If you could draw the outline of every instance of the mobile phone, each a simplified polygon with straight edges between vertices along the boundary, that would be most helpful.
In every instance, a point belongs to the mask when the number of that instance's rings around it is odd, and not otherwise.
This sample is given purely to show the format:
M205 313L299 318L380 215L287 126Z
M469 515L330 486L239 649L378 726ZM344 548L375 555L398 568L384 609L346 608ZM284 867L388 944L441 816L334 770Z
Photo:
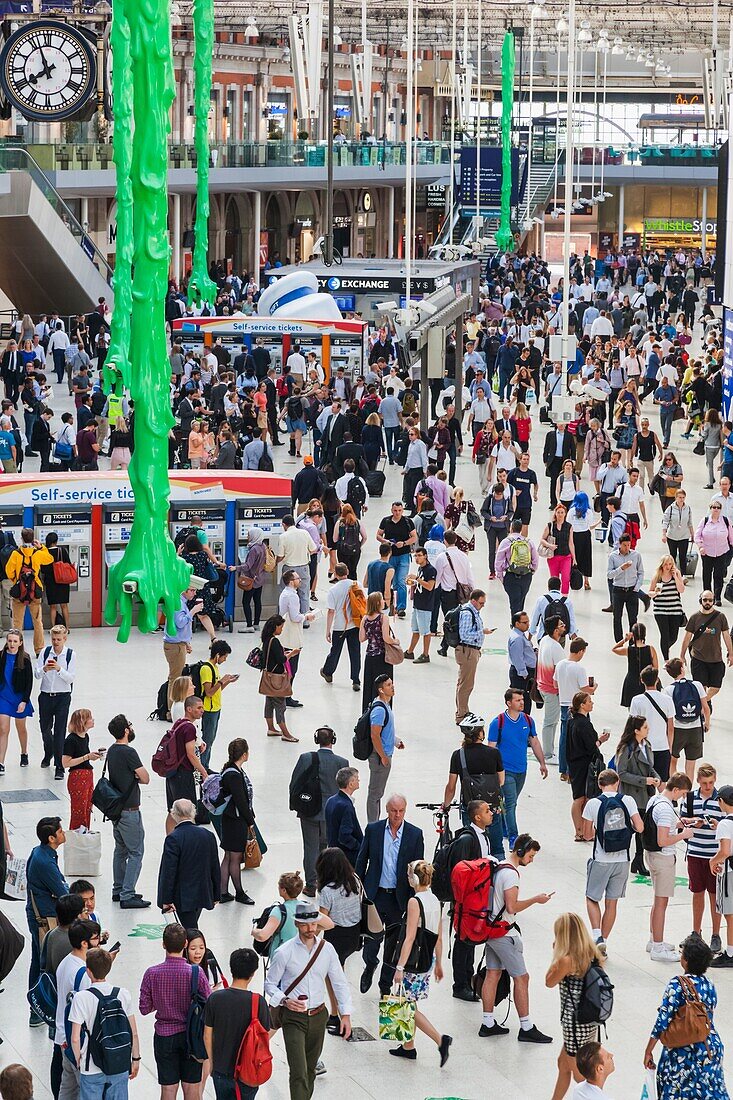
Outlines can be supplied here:
M595 681L594 676L589 676L588 680L588 684L591 688L595 686Z
M119 951L121 947L121 945L120 941L117 941L112 947L108 948L108 949L110 953L114 953Z

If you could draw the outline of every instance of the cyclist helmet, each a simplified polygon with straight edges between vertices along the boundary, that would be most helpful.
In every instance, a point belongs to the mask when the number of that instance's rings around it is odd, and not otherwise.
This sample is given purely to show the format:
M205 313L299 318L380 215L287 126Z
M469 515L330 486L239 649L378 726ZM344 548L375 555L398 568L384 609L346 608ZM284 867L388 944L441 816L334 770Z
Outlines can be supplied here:
M463 731L469 731L483 729L486 725L486 721L483 717L472 712L468 712L459 723L459 728Z

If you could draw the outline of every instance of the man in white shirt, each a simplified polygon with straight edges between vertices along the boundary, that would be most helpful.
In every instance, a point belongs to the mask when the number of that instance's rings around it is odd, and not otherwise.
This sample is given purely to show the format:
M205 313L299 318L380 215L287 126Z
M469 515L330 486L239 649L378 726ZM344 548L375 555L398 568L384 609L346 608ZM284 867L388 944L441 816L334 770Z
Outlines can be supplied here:
M663 781L667 781L670 772L671 750L673 741L675 708L672 698L665 692L657 690L658 670L650 666L640 672L640 678L645 691L632 699L629 710L630 716L642 716L647 720L648 730L648 742L654 755L654 769Z
M113 1097L117 1100L124 1100L128 1094L128 1081L137 1076L141 1062L137 1027L129 991L106 981L113 962L113 955L102 948L94 948L89 951L86 958L87 974L91 979L91 984L74 996L69 1013L69 1020L71 1024L71 1046L81 1074L81 1095L85 1097ZM115 996L128 1019L130 1030L130 1051L129 1066L117 1073L107 1074L92 1060L89 1050L89 1040L100 1005L100 997L108 997L116 991ZM118 1041L121 1047L125 1046L125 1035L120 1033Z
M317 1063L322 1051L328 1014L325 983L327 977L338 1004L340 1019L340 1033L345 1040L350 1038L352 1005L350 989L334 947L319 936L319 920L321 915L316 905L309 903L297 904L294 919L298 934L276 950L271 960L265 981L264 991L270 1005L282 1008L282 1024L289 1070L291 1096L312 1096Z
M576 1085L572 1094L572 1100L607 1100L611 1100L603 1091L607 1077L615 1071L614 1057L612 1053L608 1051L597 1041L592 1041L584 1044L579 1049L576 1058L576 1063L578 1070L583 1078L582 1082Z
M628 482L622 486L620 497L620 509L626 516L629 521L639 524L639 516L642 516L644 529L648 529L648 522L644 500L644 489L639 483L640 470L636 467L631 467L628 472Z
M595 340L596 336L600 336L603 338L610 338L613 334L613 324L611 320L604 309L593 322L590 329L590 335L591 341Z
M557 684L560 707L560 736L558 754L558 766L561 777L568 774L566 751L566 735L569 712L573 697L578 691L584 691L594 695L597 685L582 662L587 650L587 642L579 637L575 637L570 644L568 657L557 662L554 671L555 679Z
M91 981L86 968L87 953L90 948L99 946L101 931L99 924L88 920L76 920L69 926L68 935L72 951L58 965L56 972L57 1001L54 1042L61 1052L61 1086L59 1092L60 1100L76 1100L79 1094L79 1067L63 1054L63 1048L67 1041L65 1014L70 994L90 988ZM59 1056L54 1050L55 1059Z
M680 827L680 821L673 804L683 800L692 787L690 779L682 773L674 773L669 779L648 802L645 813L644 836L644 846L651 876L654 898L650 916L650 939L646 947L652 961L678 963L680 955L674 946L663 941L667 907L670 899L674 897L675 885L675 857L674 846L681 841L690 839L694 834L694 828Z
M306 365L306 360L300 351L300 347L296 344L293 349L287 360L287 366L289 367L291 375L295 384L302 386L305 377Z
M300 610L302 614L307 614L309 610L310 572L310 561L312 553L317 553L311 535L306 529L296 526L294 516L288 515L282 518L283 533L280 537L277 552L277 564L282 563L283 571L293 570L301 577L301 584L299 590Z
M457 584L459 583L473 589L475 585L468 555L457 547L455 531L446 531L444 538L445 550L436 557L435 566L437 573L434 586L440 591L438 597L444 616L450 610L458 605ZM444 639L436 652L445 658L448 654Z
M336 581L329 589L327 601L326 641L332 646L319 673L328 684L332 683L334 673L339 663L344 643L346 643L349 656L352 687L355 692L361 689L360 677L361 673L359 630L352 617L350 592L353 584L359 584L348 579L348 566L339 562L334 569Z
M606 945L616 919L618 899L625 897L630 865L630 852L634 832L643 833L644 825L633 797L619 794L619 776L613 769L605 769L598 776L600 795L587 801L582 812L583 819L592 823L595 832L592 854L587 866L586 905L593 938L603 955L607 955ZM603 914L600 904L605 899Z
M76 656L74 650L66 645L68 633L64 625L54 625L50 633L51 646L42 647L34 664L34 677L40 681L39 701L39 722L43 739L44 753L41 768L48 768L53 757L56 779L63 779L62 757L73 685L76 673Z
M722 506L721 518L727 519L729 523L733 524L733 493L731 493L731 483L729 478L725 476L720 478L720 492L714 494L710 500L710 504L719 502Z

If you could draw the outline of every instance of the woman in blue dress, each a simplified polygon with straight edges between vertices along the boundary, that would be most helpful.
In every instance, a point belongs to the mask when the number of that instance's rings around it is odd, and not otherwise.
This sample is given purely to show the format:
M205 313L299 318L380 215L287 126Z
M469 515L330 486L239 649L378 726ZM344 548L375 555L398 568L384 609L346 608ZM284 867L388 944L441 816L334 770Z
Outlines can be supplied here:
M647 1069L655 1069L653 1054L656 1045L675 1017L685 1000L682 983L693 987L706 1009L710 1025L710 1032L707 1040L672 1049L664 1048L659 1059L657 1074L658 1100L729 1100L723 1073L723 1045L714 1025L713 1015L717 1002L717 991L705 975L714 955L702 938L693 934L682 943L681 964L686 976L673 978L667 985L644 1056L644 1064Z
M34 713L30 699L33 683L32 661L25 651L22 632L14 628L7 631L5 647L0 651L0 778L5 774L5 758L7 750L11 718L15 719L21 750L20 766L28 766L27 744L28 740L26 721ZM60 766L60 758L56 764Z

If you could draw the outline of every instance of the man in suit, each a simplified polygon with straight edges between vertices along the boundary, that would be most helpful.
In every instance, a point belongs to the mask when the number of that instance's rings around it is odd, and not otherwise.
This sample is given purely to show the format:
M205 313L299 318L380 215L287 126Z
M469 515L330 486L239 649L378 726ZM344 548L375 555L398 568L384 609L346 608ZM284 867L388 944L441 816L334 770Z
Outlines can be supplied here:
M342 414L341 403L337 400L333 400L330 406L326 406L318 417L317 425L321 433L320 467L334 462L336 452L343 442L348 425L347 418Z
M333 752L333 746L336 741L336 734L330 727L324 726L316 730L314 739L318 751L302 753L296 762L290 781L290 804L293 809L293 796L297 792L317 758L318 769L317 773L320 789L320 799L316 813L297 811L303 839L303 862L306 884L303 893L309 897L315 897L317 882L315 866L318 855L327 845L327 837L325 807L327 802L337 791L336 775L342 769L348 767L349 761Z
M19 390L25 372L25 368L17 344L14 340L10 340L0 362L0 375L5 385L5 396L15 404L18 398Z
M254 348L252 351L252 355L255 365L258 382L264 380L268 375L271 368L271 358L270 353L264 346L263 338L258 337Z
M237 377L243 374L246 367L251 366L256 374L256 365L254 359L247 349L246 345L242 345L242 350L234 358L232 365L232 369Z
M350 433L345 431L342 444L337 449L332 460L335 475L340 478L346 470L344 464L347 459L352 459L354 463L356 472L363 477L369 470L363 446L358 443L354 442Z
M341 849L354 867L363 839L363 832L359 823L353 800L354 795L360 784L359 771L353 767L344 767L337 772L335 779L338 791L328 799L325 808L325 815L328 847L337 847Z
M424 838L421 830L405 821L407 801L402 794L392 794L386 804L387 818L368 824L356 862L355 870L362 882L367 898L374 903L385 927L401 922L409 899L414 893L407 880L407 867L410 862L424 858ZM365 940L363 955L365 967L360 980L360 989L363 994L369 991L378 962L382 936ZM379 980L380 992L385 996L391 989L395 968L384 961Z
M511 408L507 405L503 405L501 412L501 416L496 418L495 425L496 430L500 438L503 431L508 431L511 436L512 443L518 444L518 431L516 422L511 415Z
M576 455L575 439L567 431L564 422L559 421L555 427L548 432L545 438L543 452L543 459L546 475L550 482L550 504L553 509L557 502L556 487L557 479L562 469L563 461L570 458L575 459Z
M170 813L176 825L164 842L159 871L157 903L162 912L175 907L179 922L186 928L197 928L202 909L212 910L220 899L220 871L216 835L204 827L195 825L196 809L189 799L178 799L172 805Z

